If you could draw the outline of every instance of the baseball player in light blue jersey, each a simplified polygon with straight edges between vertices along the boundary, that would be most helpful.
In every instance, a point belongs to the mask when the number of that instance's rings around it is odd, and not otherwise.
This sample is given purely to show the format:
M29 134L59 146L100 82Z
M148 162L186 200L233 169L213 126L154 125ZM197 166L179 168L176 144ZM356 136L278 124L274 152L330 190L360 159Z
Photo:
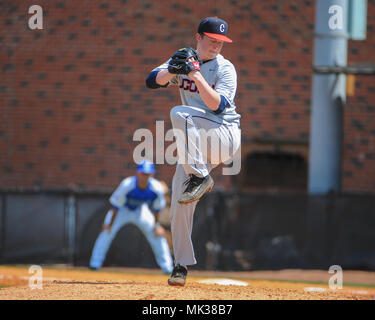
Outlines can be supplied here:
M108 212L105 218L102 231L95 242L90 261L90 269L97 269L101 268L108 250L118 231L126 224L132 223L140 229L148 241L152 249L158 264L165 274L170 273L173 268L173 263L168 244L164 236L165 230L158 222L158 213L165 207L166 203L164 196L165 191L163 185L157 180L152 177L155 171L153 163L146 160L137 165L137 175L124 179L111 196L109 201L112 207Z
M193 246L191 238L194 212L198 200L213 187L213 180L210 175L210 171L219 164L231 160L240 147L241 139L240 116L236 111L236 106L234 100L237 87L237 76L236 71L232 63L220 54L224 42L233 42L227 36L228 26L225 21L216 17L207 17L200 22L195 38L197 42L197 49L187 48L179 49L168 61L151 71L146 80L146 87L155 89L177 84L183 104L172 108L170 114L173 130L180 132L176 136L177 151L179 160L176 169L172 184L172 196L170 212L171 218L171 226L175 265L172 275L168 280L169 285L185 285L187 272L187 266L196 264ZM218 154L219 149L230 150L213 159L212 152ZM213 145L212 140L220 143ZM202 148L205 143L207 148Z

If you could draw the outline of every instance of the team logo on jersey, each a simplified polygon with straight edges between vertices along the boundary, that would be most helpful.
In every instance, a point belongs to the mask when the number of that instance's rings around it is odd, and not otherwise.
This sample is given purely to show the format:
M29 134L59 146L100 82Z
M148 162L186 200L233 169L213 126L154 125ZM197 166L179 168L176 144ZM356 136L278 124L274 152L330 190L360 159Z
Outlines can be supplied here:
M193 93L196 92L199 94L199 90L198 90L196 85L194 81L187 78L183 78L179 87L181 89L186 90L184 91L189 91ZM211 86L214 90L215 88L215 84L212 84Z
M196 85L195 82L186 78L183 78L180 86L179 87L184 90L187 91L193 92L197 92L198 90Z

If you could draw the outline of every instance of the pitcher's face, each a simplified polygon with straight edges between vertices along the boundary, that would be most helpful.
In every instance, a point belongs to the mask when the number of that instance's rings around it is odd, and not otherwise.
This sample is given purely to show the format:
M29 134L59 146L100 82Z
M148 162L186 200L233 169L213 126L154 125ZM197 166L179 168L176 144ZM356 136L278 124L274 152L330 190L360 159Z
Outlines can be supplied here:
M198 54L201 60L209 60L213 59L221 52L223 45L223 41L218 40L205 35L201 35L197 33L195 37L197 41L197 48Z

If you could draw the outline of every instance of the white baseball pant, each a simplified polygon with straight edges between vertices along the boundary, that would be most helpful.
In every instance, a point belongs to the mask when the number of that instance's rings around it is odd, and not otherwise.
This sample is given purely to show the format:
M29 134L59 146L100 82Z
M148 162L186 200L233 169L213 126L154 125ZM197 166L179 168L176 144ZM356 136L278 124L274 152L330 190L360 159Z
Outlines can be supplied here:
M164 237L155 235L154 230L155 222L155 218L148 206L144 204L133 211L126 208L122 208L118 211L110 231L105 230L100 233L95 243L90 261L90 266L96 268L102 267L105 257L110 246L118 231L124 226L129 223L132 223L140 229L148 241L153 251L157 263L164 273L170 273L173 268L173 264L171 255L167 241ZM107 214L104 223L108 225L111 219L112 211L110 210Z
M179 161L176 168L172 183L172 192L170 212L173 247L175 260L175 264L186 265L191 265L196 264L193 245L191 237L193 224L193 216L197 202L181 205L178 201L186 188L183 184L188 178L189 173L202 177L208 175L212 169L221 163L230 160L240 147L241 141L241 131L238 124L224 122L215 115L209 112L199 108L188 106L176 106L171 110L170 115L172 124L176 137L177 150Z

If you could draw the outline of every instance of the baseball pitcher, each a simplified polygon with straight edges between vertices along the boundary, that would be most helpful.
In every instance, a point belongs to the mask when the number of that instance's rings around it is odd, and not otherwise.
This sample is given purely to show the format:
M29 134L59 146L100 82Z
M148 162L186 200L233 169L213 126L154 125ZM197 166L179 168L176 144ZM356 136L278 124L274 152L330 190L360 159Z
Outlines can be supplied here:
M218 165L231 159L240 146L241 135L240 126L240 116L236 111L236 106L234 102L237 86L237 77L235 69L232 63L220 54L224 43L233 41L227 37L228 25L224 20L214 17L207 17L200 22L195 38L197 45L196 50L189 47L179 49L169 60L151 71L146 80L146 86L153 89L164 88L170 85L177 85L181 96L182 104L172 108L170 114L173 130L180 133L176 137L178 161L172 183L172 196L170 212L171 218L171 227L175 264L171 277L167 280L170 285L185 285L187 273L187 266L196 264L193 246L191 238L193 223L193 215L197 202L204 194L212 189L214 183L209 172ZM219 154L219 148L232 151L213 159L211 154ZM212 141L219 142L213 145Z

